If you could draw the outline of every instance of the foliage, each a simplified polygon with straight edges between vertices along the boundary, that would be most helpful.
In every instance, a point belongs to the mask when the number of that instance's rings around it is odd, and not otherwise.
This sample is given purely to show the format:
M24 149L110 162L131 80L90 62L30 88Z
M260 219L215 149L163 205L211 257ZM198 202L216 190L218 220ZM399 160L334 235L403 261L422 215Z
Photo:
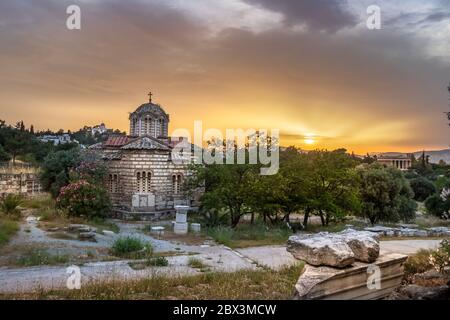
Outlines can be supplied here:
M432 267L431 263L430 262L430 255L432 251L433 250L429 250L421 249L416 254L409 256L404 265L405 276L410 277L416 274L425 272L431 269Z
M362 204L362 215L368 219L373 225L379 221L392 222L397 222L402 219L407 221L414 217L414 213L416 206L412 199L413 193L407 181L403 176L401 171L392 167L385 167L379 164L375 163L370 165L364 165L358 169L361 184L360 189Z
M7 162L11 160L11 158L12 158L10 154L5 151L3 146L1 144L0 146L0 162Z
M431 253L429 258L430 260L430 264L439 272L444 272L446 268L450 266L450 241L448 240L443 240L440 244L439 248Z
M222 219L220 213L226 210L230 225L235 228L243 215L249 212L250 202L251 186L258 172L256 166L248 164L239 164L231 165L211 164L213 165L198 166L192 167L193 175L191 179L187 183L193 188L197 188L203 184L205 191L201 199L202 204L200 209L204 216L212 217L213 221Z
M0 211L5 214L8 215L16 215L20 214L20 210L18 208L21 204L23 200L21 196L13 194L8 194L0 200Z
M146 260L146 264L147 266L151 266L164 267L169 265L168 259L162 256L157 256L155 257L150 257Z
M194 257L190 257L188 260L188 266L189 266L193 268L199 269L203 269L207 267L208 266L204 263L198 258Z
M0 247L7 243L12 236L18 232L20 228L18 222L5 219L0 219Z
M414 193L414 199L417 201L424 201L430 196L437 192L437 190L434 184L429 180L423 177L417 177L419 178L412 179L410 182L411 187Z
M437 217L445 219L448 218L450 210L450 196L445 199L438 194L435 194L426 199L425 204L426 209L428 213Z
M265 176L260 174L258 165L243 164L225 165L220 164L208 165L196 165L191 168L194 174L187 180L186 189L191 191L202 187L205 191L201 199L202 203L201 212L209 226L221 225L227 217L231 228L236 228L244 214L251 214L251 222L255 222L255 215L258 214L264 222L277 225L282 221L290 223L290 215L304 210L305 214L304 224L307 224L309 215L316 214L320 216L323 224L327 225L332 221L338 221L342 219L349 213L358 211L360 206L359 202L357 176L353 168L358 162L343 149L332 151L319 150L310 152L306 154L294 147L290 147L280 153L280 168L277 174Z
M132 258L150 257L153 253L153 249L150 243L144 243L141 239L129 236L125 237L121 237L115 240L111 248L112 254L119 257Z
M70 181L70 170L78 164L80 160L80 154L79 149L70 149L72 150L54 152L49 154L45 159L43 164L40 178L43 189L50 192L55 199L58 196L59 192L62 187L67 185Z
M90 183L85 180L79 180L61 188L60 194L57 199L57 203L58 207L66 210L69 216L84 216L88 218L97 217L105 217L111 208L111 204L109 196L105 189L103 187Z

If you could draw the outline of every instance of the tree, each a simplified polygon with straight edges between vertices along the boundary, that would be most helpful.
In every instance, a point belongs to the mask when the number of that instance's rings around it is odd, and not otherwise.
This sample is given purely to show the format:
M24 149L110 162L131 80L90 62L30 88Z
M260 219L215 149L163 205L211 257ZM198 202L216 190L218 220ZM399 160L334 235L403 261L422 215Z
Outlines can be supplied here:
M29 150L32 143L31 139L28 137L29 133L11 128L7 128L4 130L2 130L2 143L5 151L10 154L14 164L18 155L27 153Z
M417 177L419 178L412 179L410 182L411 187L414 193L414 199L421 202L426 200L428 197L437 192L436 186L429 180L423 177Z
M250 195L256 174L259 174L254 165L244 164L234 164L230 165L213 164L195 168L194 176L198 179L204 179L205 183L205 191L201 199L202 203L201 208L203 212L208 211L219 212L226 209L231 227L236 227L243 215L249 213L249 209L251 204Z
M45 158L42 168L40 179L44 190L50 192L55 199L57 197L61 188L69 183L70 179L70 170L78 165L80 160L80 156L79 149L71 149L66 151L59 151L51 153Z
M343 218L350 212L355 212L359 210L358 181L358 177L354 169L356 162L347 154L345 149L339 149L332 151L323 151L321 150L309 152L307 156L308 160L307 177L305 180L306 196L307 202L305 207L321 218L322 225L328 225L330 221L337 221Z
M437 217L441 218L446 219L449 217L450 211L450 197L444 198L440 195L439 194L435 194L426 199L425 204L426 209L428 213Z
M0 145L0 162L6 162L11 160L11 156L5 151L2 145Z
M374 224L380 221L396 222L402 219L406 221L411 220L414 216L416 205L412 198L414 194L407 181L400 170L392 167L385 167L375 162L374 164L361 166L358 170L360 185L360 192L362 204L362 215Z

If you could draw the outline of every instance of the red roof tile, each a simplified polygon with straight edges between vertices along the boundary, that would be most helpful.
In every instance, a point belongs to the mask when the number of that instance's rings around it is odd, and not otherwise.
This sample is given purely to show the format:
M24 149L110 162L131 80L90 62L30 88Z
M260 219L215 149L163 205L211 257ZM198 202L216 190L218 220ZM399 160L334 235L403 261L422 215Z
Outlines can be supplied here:
M122 146L126 144L131 140L129 137L125 136L110 136L104 144L104 147L118 147Z

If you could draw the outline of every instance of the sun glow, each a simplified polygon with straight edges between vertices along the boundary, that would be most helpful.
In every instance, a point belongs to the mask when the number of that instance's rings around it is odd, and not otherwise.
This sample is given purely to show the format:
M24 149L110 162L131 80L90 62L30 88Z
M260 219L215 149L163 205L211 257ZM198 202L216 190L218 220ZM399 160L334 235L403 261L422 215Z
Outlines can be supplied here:
M315 140L311 138L306 138L305 140L304 138L304 143L310 145L314 144L315 142Z

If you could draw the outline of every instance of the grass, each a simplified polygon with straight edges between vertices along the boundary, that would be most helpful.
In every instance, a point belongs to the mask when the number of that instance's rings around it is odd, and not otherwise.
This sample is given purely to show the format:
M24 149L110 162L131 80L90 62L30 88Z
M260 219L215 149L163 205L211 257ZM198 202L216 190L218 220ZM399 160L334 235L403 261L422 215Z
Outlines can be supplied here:
M221 226L213 228L210 228L205 232L217 242L232 248L242 248L256 246L273 245L284 244L292 233L288 228L278 227L272 227L270 228L262 224L250 224L247 223L238 225L238 227L234 229Z
M11 237L16 234L19 230L20 229L19 224L17 221L13 221L8 219L0 218L0 247L1 247L7 243L8 243Z
M153 249L150 243L145 243L140 239L128 236L129 237L123 237L116 239L111 248L111 253L115 256L125 258L130 258L135 259L147 257L152 256L153 252Z
M404 265L405 277L406 279L418 273L422 273L429 270L433 268L431 264L429 259L430 255L434 250L429 250L421 249L416 254L409 256Z
M155 299L174 299L197 300L209 299L240 300L261 300L272 299L283 300L292 298L294 287L304 266L300 264L276 271L270 270L245 270L229 273L214 272L191 276L178 276L166 277L156 275L146 279L130 281L121 280L93 283L85 285L79 290L70 290L66 289L56 290L36 290L31 293L21 293L9 295L0 295L0 299L52 299L111 300L144 299L148 300Z
M54 265L65 264L69 262L69 255L63 255L57 254L55 255L48 253L48 251L41 249L33 249L23 254L18 258L16 260L14 264L18 266L28 267L33 266L50 265Z
M34 209L38 209L51 208L55 206L55 203L51 196L46 194L34 197L25 198L22 203L22 206L26 208Z
M188 266L193 267L191 268L202 269L206 269L208 266L199 259L194 257L190 257L188 260Z

